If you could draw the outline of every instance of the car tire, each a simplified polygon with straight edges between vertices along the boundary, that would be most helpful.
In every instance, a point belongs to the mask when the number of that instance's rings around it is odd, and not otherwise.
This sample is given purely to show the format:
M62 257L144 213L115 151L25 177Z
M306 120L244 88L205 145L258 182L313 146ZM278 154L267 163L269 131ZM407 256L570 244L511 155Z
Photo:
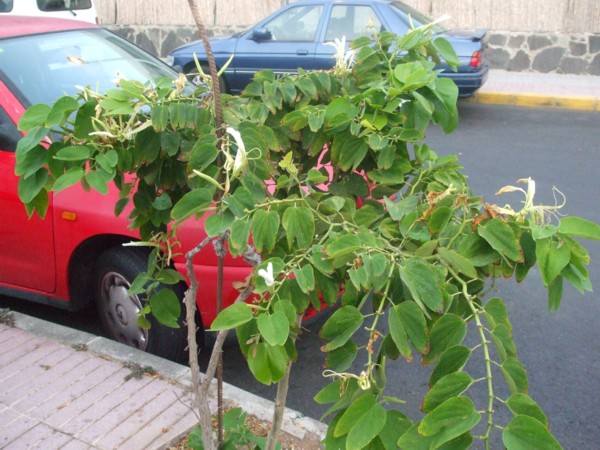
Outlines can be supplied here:
M148 258L148 252L138 248L113 247L101 254L96 263L94 277L94 297L100 319L104 328L110 338L127 345L176 362L185 363L187 359L187 329L184 325L185 310L183 306L178 328L171 328L157 322L151 314L147 317L151 324L150 329L143 329L137 325L138 314L144 304L145 298L140 295L129 295L127 290L138 274L147 270ZM183 299L183 290L178 286L171 286L179 298Z

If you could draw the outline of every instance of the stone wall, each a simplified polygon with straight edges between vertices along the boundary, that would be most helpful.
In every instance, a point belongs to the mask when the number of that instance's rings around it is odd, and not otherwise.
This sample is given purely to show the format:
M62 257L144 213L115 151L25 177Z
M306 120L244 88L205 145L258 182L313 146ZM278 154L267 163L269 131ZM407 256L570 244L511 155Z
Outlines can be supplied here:
M490 33L488 56L491 67L513 71L532 71L546 73L581 74L600 75L600 34L583 33L579 34L539 33L506 32L506 33Z
M533 71L547 73L581 74L600 75L600 33L563 34L555 33L495 32L489 32L488 57L492 68L514 71ZM106 27L155 55L164 57L174 48L200 38L196 29L190 26L142 26L106 25ZM240 31L242 27L228 26L208 28L209 35L220 35Z

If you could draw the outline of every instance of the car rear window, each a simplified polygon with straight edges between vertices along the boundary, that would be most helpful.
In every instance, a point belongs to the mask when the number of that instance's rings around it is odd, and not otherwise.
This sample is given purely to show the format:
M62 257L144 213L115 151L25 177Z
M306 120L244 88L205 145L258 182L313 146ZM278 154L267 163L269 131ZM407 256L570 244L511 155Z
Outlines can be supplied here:
M92 6L92 0L37 0L38 8L42 11L47 12L64 11L75 10L90 9Z
M0 12L11 12L13 8L13 0L0 0Z

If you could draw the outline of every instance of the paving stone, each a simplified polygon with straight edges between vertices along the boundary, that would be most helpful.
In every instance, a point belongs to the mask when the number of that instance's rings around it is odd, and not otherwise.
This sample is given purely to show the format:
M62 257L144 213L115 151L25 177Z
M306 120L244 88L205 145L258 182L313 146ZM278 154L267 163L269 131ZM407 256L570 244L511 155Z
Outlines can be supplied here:
M19 447L11 445L13 442L29 430L35 427L38 423L38 422L26 416L16 413L10 422L3 423L0 434L0 448L13 448L18 449Z
M113 428L101 438L92 443L102 448L116 448L136 434L143 432L145 428L151 428L150 432L155 436L160 434L160 427L155 422L156 418L179 400L173 390L166 386L164 382L159 382L156 384L162 384L160 394L156 396L146 403L134 409L130 407L130 412ZM140 392L140 398L148 398L144 391Z
M78 370L78 366L91 358L91 356L71 351L69 356L54 366L44 366L48 368L43 372L40 381L33 385L26 383L20 385L15 389L7 393L6 400L12 404L17 404L16 410L25 411L35 405L35 402L41 402L53 394L51 388L55 383L60 384L69 381L69 375L74 373Z
M53 433L52 429L46 425L42 423L37 423L35 426L24 433L11 443L11 447L13 447L16 449L29 449L34 446L40 443L43 439L47 437Z
M45 421L49 424L56 427L60 427L81 414L90 408L94 408L96 403L115 390L119 386L123 384L124 377L129 373L128 370L121 368L94 386L85 393L69 402L62 408L57 408L50 416L45 417Z
M33 446L32 446L30 450L62 450L67 444L73 440L73 437L55 430L52 430L50 434Z
M197 425L198 419L191 408L192 400L190 395L182 399L180 392L180 401L175 402L167 409L153 419L149 425L142 428L127 440L121 443L119 448L124 450L129 449L139 449L152 447L153 442L158 446L158 439L162 442L169 441L178 437L185 431Z
M84 394L96 385L120 369L116 365L109 364L97 358L92 358L77 368L78 379L67 380L63 383L53 385L52 390L56 392L53 396L39 403L29 410L29 414L34 417L38 417L44 419L57 411L68 407L69 404Z
M4 367L33 349L40 345L39 339L28 333L18 332L20 333L15 333L0 346L0 367Z
M77 437L89 442L93 443L112 431L130 416L136 414L139 409L165 390L165 384L156 382L144 376L142 380L130 380L123 385L123 389L117 389L96 404L94 409L85 413L75 421L71 421L65 425L65 429L74 432ZM80 422L81 426L72 427Z

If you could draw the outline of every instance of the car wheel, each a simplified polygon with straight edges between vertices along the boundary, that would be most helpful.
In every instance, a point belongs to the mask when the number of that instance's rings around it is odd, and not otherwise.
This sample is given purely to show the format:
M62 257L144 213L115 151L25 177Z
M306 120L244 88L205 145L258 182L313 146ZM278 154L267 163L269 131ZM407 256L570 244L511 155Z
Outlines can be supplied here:
M141 328L137 323L138 315L143 306L145 299L140 295L128 295L128 289L136 276L147 269L148 253L139 249L128 249L120 247L114 247L104 252L97 261L95 271L95 284L94 288L95 300L101 321L110 338L127 345L176 362L186 362L187 331L183 324L183 319L185 311L182 306L182 316L180 320L180 327L176 329L165 326L157 322L152 315L148 316L151 324L150 329ZM175 285L174 289L180 299L183 295L182 290Z

